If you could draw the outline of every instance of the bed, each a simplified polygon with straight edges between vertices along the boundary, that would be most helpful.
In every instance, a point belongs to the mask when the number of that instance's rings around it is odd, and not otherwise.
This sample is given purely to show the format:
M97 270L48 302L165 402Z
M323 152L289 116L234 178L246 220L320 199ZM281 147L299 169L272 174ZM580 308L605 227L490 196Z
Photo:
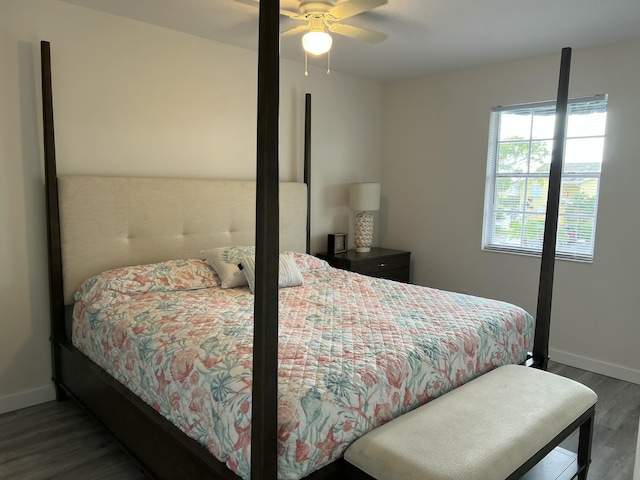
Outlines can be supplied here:
M74 314L66 320L65 339L60 342L63 369L75 369L79 358L90 360L222 463L241 478L250 478L249 435L252 375L253 293L245 282L237 283L239 252L252 250L255 182L107 177L61 176L57 178L60 216L64 303ZM303 478L338 460L351 442L373 428L502 364L525 362L533 342L534 320L526 311L506 303L365 276L330 267L326 262L302 252L306 245L306 188L304 183L280 184L283 248L290 251L301 280L279 289L278 462L279 478ZM216 270L205 259L212 252L230 260ZM76 396L78 387L63 374L62 388ZM69 363L64 355L70 351L78 358Z
M59 400L71 396L97 419L136 458L151 477L168 478L275 478L279 467L281 478L368 478L341 459L341 452L359 435L499 365L509 363L546 364L548 325L534 324L532 316L509 304L335 270L309 254L309 95L305 133L305 183L280 184L271 174L271 188L261 187L259 158L257 183L194 179L151 179L104 177L58 177L56 172L49 43L42 42L43 105L49 248L53 378ZM261 224L260 198L279 205L276 237L280 251L290 251L303 278L302 285L278 289L277 268L265 268L255 281L255 296L245 285L222 289L203 260L203 251L220 247L255 245L255 261L259 263L261 248L278 261L278 250L264 246L266 237L273 238L273 211L267 233ZM113 279L135 278L153 291L108 289L97 295L87 283L105 283L100 272L124 268L104 275ZM180 276L156 274L186 267L189 279L207 276L206 286L181 289ZM283 330L256 321L254 333L250 318L273 318L274 307L263 299L263 290L274 293L276 327L279 318ZM211 313L212 305L221 300L237 314ZM313 365L311 378L295 371ZM162 313L176 308L184 322L176 322L177 314ZM219 407L227 402L232 407L224 413ZM160 288L148 278L162 278ZM287 340L277 348L278 335ZM206 418L200 415L204 410L214 414ZM207 324L221 324L220 331Z
M505 303L390 281L339 270L307 254L293 254L303 280L279 291L278 459L279 479L300 479L340 457L351 442L374 428L498 366L524 362L533 337L533 318L521 309ZM253 296L248 286L221 288L206 261L195 259L118 269L87 280L77 292L73 328L73 345L200 444L245 480L250 478L249 436L252 374Z

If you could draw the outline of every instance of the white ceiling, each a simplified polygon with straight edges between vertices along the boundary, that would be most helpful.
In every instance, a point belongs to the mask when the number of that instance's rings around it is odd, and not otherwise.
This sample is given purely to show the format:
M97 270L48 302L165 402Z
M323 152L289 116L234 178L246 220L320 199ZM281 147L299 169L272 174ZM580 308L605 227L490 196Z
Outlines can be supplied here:
M387 4L374 10L348 19L344 23L384 32L389 36L384 42L374 45L333 34L334 42L331 54L331 69L384 82L481 65L492 64L539 55L558 53L564 47L582 48L608 44L640 37L640 0L389 0ZM63 0L68 3L94 9L192 34L234 46L257 50L258 8L230 0ZM281 53L284 58L304 62L299 36L282 38ZM281 0L281 7L296 11L299 0ZM281 15L281 30L301 23ZM326 67L326 57L310 58L310 64Z

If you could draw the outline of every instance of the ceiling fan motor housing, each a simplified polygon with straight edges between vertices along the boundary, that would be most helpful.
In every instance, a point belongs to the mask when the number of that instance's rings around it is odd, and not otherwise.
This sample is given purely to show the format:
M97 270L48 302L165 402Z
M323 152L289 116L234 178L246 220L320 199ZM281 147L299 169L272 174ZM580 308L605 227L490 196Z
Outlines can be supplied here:
M335 4L335 0L327 0L321 1L315 0L300 0L300 10L303 15L311 13L320 13L325 12L332 8Z

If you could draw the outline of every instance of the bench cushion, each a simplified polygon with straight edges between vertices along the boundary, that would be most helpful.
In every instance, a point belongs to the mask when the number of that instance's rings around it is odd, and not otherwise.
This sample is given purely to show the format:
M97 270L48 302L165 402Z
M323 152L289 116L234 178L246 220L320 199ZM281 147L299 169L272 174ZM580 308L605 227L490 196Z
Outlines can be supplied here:
M545 371L523 366L507 365L498 368L366 434L351 445L345 453L345 459L363 471L378 479L418 480L459 479L493 480L506 478L552 440L596 403L597 395L589 388L577 382Z

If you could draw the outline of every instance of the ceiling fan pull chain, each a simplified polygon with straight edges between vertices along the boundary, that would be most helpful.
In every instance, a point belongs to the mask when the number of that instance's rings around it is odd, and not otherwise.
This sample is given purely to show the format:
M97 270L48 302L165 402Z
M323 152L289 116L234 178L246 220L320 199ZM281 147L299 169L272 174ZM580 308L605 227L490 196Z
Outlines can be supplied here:
M327 54L327 75L331 74L330 73L330 64L331 52L330 50Z
M308 69L308 54L305 50L305 76L309 76Z

